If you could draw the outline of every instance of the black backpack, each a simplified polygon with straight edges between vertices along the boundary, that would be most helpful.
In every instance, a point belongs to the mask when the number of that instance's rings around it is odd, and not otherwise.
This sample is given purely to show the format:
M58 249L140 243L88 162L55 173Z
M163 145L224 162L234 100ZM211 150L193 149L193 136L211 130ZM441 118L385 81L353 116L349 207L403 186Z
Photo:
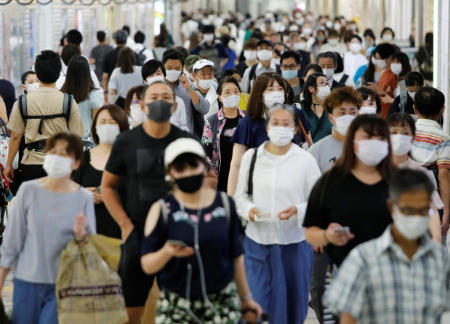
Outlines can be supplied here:
M146 54L145 56L144 51L146 50L145 46L140 52L136 53L136 65L138 66L142 66L145 64L146 58Z

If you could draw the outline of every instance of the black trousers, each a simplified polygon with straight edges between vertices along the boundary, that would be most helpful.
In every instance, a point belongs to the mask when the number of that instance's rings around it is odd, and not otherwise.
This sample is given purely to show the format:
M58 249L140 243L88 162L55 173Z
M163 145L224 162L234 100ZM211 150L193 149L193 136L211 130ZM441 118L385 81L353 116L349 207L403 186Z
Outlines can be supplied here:
M33 180L39 178L44 177L47 175L42 166L43 165L28 165L22 164L22 182L25 181Z

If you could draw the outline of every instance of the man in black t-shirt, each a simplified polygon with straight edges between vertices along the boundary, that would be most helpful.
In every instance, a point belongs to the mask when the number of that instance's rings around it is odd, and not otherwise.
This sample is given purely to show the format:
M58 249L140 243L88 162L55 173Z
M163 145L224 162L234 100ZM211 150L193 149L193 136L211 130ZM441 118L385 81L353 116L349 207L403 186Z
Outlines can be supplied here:
M182 137L192 137L192 135L170 124L170 116L175 112L177 105L172 87L164 81L157 81L144 89L140 108L148 115L148 120L130 131L120 134L113 145L112 151L104 171L101 189L106 207L120 227L123 241L121 259L119 265L119 273L122 279L123 292L128 312L130 323L138 323L143 313L146 300L153 282L153 278L144 274L140 264L140 249L145 221L150 206L156 201L165 196L169 188L165 181L164 150L173 141ZM117 190L118 185L122 178L125 180L126 190L126 197L119 197Z

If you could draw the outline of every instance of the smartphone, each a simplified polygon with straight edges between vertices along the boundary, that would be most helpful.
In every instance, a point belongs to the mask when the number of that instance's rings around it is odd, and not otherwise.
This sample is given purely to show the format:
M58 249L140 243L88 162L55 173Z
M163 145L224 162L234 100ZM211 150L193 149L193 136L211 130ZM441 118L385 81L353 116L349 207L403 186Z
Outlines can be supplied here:
M257 222L260 221L260 222L269 221L271 218L271 214L269 213L264 213L266 214L261 214L255 217L255 221Z
M167 242L173 245L179 246L182 247L187 247L187 245L184 241L178 240L173 240L169 239L168 241L167 239Z
M102 186L98 186L95 188L95 192L97 193L100 193L101 187Z
M350 228L348 227L337 227L339 228L334 228L334 232L338 234L350 234L351 232L350 233Z

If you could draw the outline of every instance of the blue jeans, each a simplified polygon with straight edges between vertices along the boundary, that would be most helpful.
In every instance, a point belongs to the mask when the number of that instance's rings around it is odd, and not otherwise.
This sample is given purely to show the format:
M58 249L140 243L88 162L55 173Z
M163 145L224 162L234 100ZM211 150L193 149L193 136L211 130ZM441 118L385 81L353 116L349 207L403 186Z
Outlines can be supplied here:
M39 284L25 281L15 278L14 280L13 303L12 322L15 324L58 324L57 313L57 304L54 284Z

